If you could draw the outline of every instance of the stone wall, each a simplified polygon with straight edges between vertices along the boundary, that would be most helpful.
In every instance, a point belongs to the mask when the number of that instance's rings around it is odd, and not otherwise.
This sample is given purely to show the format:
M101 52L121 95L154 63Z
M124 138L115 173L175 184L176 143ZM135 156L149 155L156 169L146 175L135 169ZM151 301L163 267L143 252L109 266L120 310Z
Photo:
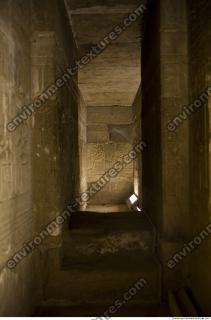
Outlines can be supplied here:
M108 107L87 107L87 180L88 186L92 183L96 182L106 171L112 168L113 164L125 154L127 154L132 148L133 137L132 130L132 107L123 107L115 106L111 107L107 106ZM131 164L123 170L117 177L113 179L97 194L93 198L90 202L90 204L99 205L113 205L124 204L129 195L133 192L133 164Z
M27 122L14 132L7 131L7 123L19 112L21 107L30 102L31 96L31 69L30 58L31 60L30 25L30 1L18 0L14 2L8 1L0 1L0 106L1 110L0 125L0 167L1 171L0 184L0 214L1 218L0 265L0 298L1 302L0 307L0 315L5 316L26 315L31 313L35 302L35 298L38 292L40 265L38 261L38 252L30 256L18 265L14 270L10 270L6 267L7 259L20 249L25 241L29 240L36 229L36 218L32 208L32 191L31 180L32 176L31 163L32 150L31 143L31 136L32 130L31 121Z
M211 178L210 174L211 170L211 154L210 150L211 124L211 99L208 103L204 103L202 107L197 109L197 112L191 116L190 125L191 132L190 143L191 156L190 167L190 180L191 192L190 201L191 223L191 237L195 237L198 232L211 222L211 203L210 186ZM201 1L188 1L189 23L189 59L190 99L190 104L199 97L206 87L211 86L211 2L203 0ZM191 287L195 297L206 314L210 315L211 310L210 305L210 289L211 279L210 275L211 263L211 241L209 237L193 254L191 262Z
M69 204L76 194L79 168L78 153L78 117L77 113L78 97L77 76L73 77L66 86L59 90L56 95L49 100L13 132L7 131L7 123L17 116L23 106L31 104L34 98L48 86L54 83L58 76L62 74L65 67L70 66L75 58L75 48L70 26L63 2L55 0L48 1L24 0L11 1L3 0L0 4L0 97L1 102L0 137L0 165L1 169L0 190L1 239L0 250L0 278L1 282L0 295L1 302L0 309L0 316L6 316L31 315L34 307L42 297L43 291L43 284L48 273L46 259L50 254L50 249L61 245L61 232L57 233L30 255L25 258L15 269L9 270L6 266L8 259L21 249L24 243L31 241L38 232Z
M33 144L34 148L33 155L34 185L34 207L40 219L39 226L43 226L52 219L76 196L78 171L78 119L77 110L78 100L77 75L58 91L56 95L49 100L35 115L33 121ZM40 4L40 1L33 1L33 19L32 58L32 68L33 96L35 97L42 93L47 87L55 83L56 79L64 73L65 68L71 65L75 59L74 41L70 30L70 26L64 21L68 21L65 10L57 1L50 2L46 0ZM47 10L47 16L42 14ZM50 193L45 191L50 189Z
M80 194L84 193L87 189L87 167L86 150L87 132L86 127L87 129L87 109L84 101L81 92L79 92L79 96L78 115L78 128L79 152L79 184L80 182L79 189L79 194ZM80 210L85 210L87 206L86 202L85 204L81 206Z

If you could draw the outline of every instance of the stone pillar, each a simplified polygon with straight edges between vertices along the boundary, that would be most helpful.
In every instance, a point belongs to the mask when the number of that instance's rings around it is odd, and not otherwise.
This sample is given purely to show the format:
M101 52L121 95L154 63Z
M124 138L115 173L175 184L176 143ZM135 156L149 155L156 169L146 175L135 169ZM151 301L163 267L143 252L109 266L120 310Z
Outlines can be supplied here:
M32 170L31 157L32 151L31 134L32 130L30 120L22 122L19 116L26 104L30 103L31 97L31 47L30 42L31 18L30 1L24 3L22 6L20 2L0 1L0 217L1 221L0 260L0 298L1 302L0 307L0 316L20 316L32 314L34 306L37 302L38 296L38 291L40 286L38 273L41 274L40 262L36 251L29 255L23 257L18 251L23 249L24 244L31 240L36 231L36 223L32 208L32 188L31 184Z
M33 117L33 159L34 181L34 209L36 213L39 227L42 228L54 218L60 211L60 200L59 161L59 140L58 142L59 124L58 109L59 107L57 95L52 95L35 113ZM45 91L47 87L55 83L56 75L56 41L54 32L40 32L34 34L32 41L32 89L33 99L35 99Z
M190 126L190 200L191 220L190 224L192 231L192 239L208 226L211 222L211 190L210 186L211 180L211 97L203 100L201 105L191 117ZM191 102L197 101L206 88L211 86L211 3L205 0L202 5L201 1L194 0L188 3L189 33L189 50L190 98ZM191 275L190 279L192 292L196 300L203 310L205 314L209 314L211 309L209 296L210 286L210 281L209 281L211 265L211 239L209 235L203 242L191 255L190 271Z
M41 1L33 0L32 51L32 87L33 103L35 107L32 124L33 128L33 180L34 210L36 214L38 226L40 230L55 219L73 200L77 186L78 174L78 98L77 71L73 74L69 74L67 70L71 69L76 59L75 48L75 44L64 3L57 0L47 0ZM61 245L62 224L60 222L60 227L51 233L51 237L48 237L48 247L53 248Z
M142 71L143 75L143 110L142 114L143 122L143 140L147 142L148 147L143 159L144 163L143 174L144 201L145 209L151 216L157 225L159 236L159 253L163 266L165 288L179 286L187 276L183 260L178 267L171 270L168 266L168 261L176 251L181 250L188 236L189 220L189 121L185 119L175 131L167 124L183 110L183 105L188 105L188 54L187 31L186 0L173 1L169 0L154 1L149 9L148 21L146 21L143 45Z
M81 94L79 102L79 106L78 129L79 150L79 193L80 195L87 191L88 187L87 186L87 177L86 148L87 134L86 130L87 126L87 112L85 103ZM86 209L88 203L84 203L80 206L80 210L83 211Z
M160 248L165 271L164 280L173 281L173 284L180 285L179 278L183 282L183 275L177 272L180 268L179 266L173 270L166 266L166 262L178 249L181 250L186 239L188 239L189 231L189 138L189 123L187 119L178 127L176 131L172 131L168 123L182 111L184 105L188 105L188 53L187 30L186 0L173 1L167 0L161 0L160 5L160 60L161 82L161 138L162 148L161 152L162 156L162 212ZM180 261L181 271L185 271L185 263Z

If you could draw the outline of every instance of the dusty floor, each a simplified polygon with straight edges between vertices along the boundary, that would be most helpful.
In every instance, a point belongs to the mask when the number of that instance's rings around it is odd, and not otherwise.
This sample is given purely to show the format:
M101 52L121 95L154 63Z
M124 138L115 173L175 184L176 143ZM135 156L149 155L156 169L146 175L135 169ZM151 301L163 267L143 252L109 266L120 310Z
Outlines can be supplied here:
M131 212L126 213L79 213L72 215L70 227L65 229L61 257L61 265L52 269L49 278L45 293L45 300L42 306L36 310L38 315L88 316L101 315L112 306L114 305L116 300L120 301L121 306L115 309L114 315L129 316L160 316L169 315L169 311L166 305L161 303L161 280L160 265L154 254L154 239L155 235L152 227L145 216ZM136 287L141 278L147 282L142 287L137 289ZM129 292L132 288L131 294L126 301L124 294Z

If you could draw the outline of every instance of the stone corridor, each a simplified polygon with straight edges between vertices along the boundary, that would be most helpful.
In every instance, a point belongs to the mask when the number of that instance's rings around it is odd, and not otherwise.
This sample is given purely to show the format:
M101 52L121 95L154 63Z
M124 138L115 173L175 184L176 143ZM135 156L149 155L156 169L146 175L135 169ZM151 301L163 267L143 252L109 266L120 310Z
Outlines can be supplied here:
M0 243L0 316L57 316L74 317L87 316L102 319L118 316L131 317L210 316L211 256L211 91L211 2L206 0L5 0L0 0Z

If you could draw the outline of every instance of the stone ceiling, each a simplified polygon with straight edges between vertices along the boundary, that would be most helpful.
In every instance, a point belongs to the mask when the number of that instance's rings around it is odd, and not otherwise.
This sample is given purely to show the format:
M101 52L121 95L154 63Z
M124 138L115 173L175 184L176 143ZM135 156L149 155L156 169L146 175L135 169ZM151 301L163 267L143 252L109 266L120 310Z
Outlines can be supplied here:
M107 47L103 53L102 53L79 72L79 84L86 106L131 106L133 102L140 83L140 18L127 29L123 32L119 38ZM89 52L89 48L95 45L107 35L117 24L121 24L125 16L134 11L144 1L136 0L105 0L66 0L69 15L77 43L80 56Z

